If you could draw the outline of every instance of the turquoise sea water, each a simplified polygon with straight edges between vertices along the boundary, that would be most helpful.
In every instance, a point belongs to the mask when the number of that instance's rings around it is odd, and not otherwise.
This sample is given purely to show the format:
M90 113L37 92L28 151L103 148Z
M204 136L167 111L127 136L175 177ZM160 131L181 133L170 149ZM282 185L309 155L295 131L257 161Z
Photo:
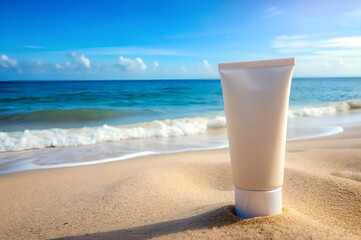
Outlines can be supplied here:
M110 159L120 159L141 154L223 147L227 145L226 136L204 136L209 130L226 127L223 104L221 85L219 80L132 80L130 81L58 81L18 82L0 82L0 153L0 173L20 169L31 169L37 166L64 164L50 153L56 151L58 157L64 159L63 155L59 154L60 149L67 152L70 163L82 163L96 160L103 161L105 148ZM361 109L361 78L294 78L292 82L290 101L288 139L316 136L342 131L342 126L358 123L361 119L358 109ZM31 159L31 164L25 167L24 161ZM35 150L35 156L25 150ZM81 154L78 152L85 148L89 149ZM52 161L43 156L52 155ZM76 151L79 157L72 159ZM108 147L112 144L112 150ZM40 152L43 157L39 158Z
M220 80L147 80L141 81L53 81L31 82L0 82L0 131L19 131L27 129L62 128L69 128L89 126L116 125L145 122L157 120L191 117L209 114L220 113L224 112ZM311 78L299 79L295 78L292 82L290 102L290 107L301 106L312 106L334 102L341 102L351 99L361 99L361 78ZM328 114L320 111L319 115Z
M56 127L64 128L90 126L100 126L104 124L113 125L128 124L138 122L144 122L169 118L179 118L196 115L223 112L223 105L220 81L196 80L175 80L139 81L68 81L0 83L1 94L0 101L0 131L7 131Z

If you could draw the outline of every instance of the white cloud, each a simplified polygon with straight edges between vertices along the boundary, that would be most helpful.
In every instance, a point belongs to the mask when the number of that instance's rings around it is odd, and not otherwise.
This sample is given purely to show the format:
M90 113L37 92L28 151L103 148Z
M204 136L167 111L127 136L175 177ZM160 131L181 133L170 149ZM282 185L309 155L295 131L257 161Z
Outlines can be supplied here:
M80 61L88 68L90 69L90 62L89 58L87 58L83 55L80 56Z
M74 52L71 53L67 55L69 56L74 60L72 64L70 61L68 61L64 64L57 63L55 64L55 68L60 70L61 69L77 69L79 73L80 71L81 73L84 68L89 69L91 69L91 66L89 58L85 57L85 55L83 54L79 56Z
M19 66L18 63L19 62L15 59L12 59L7 56L8 55L3 54L1 55L0 66L7 68L11 68L12 67L14 68Z
M27 45L23 47L26 47L24 48L35 49L41 49L44 47L33 45Z
M160 64L156 61L153 62L154 66L154 69L158 69L157 68L159 65Z
M357 57L361 56L361 49L344 49L342 50L318 50L314 52L315 54L328 56L331 57L346 57L357 56Z
M345 68L348 69L354 68L353 67L351 64L347 63L342 59L338 59L340 65Z
M70 68L71 67L71 63L68 61L63 65L59 63L57 63L56 62L55 67L58 69Z
M143 71L147 70L147 66L140 57L134 58L136 59L126 58L120 55L119 60L119 64L124 70L132 72Z
M205 59L204 58L203 63L204 67L207 72L212 73L213 73L213 66Z
M33 68L32 69L32 73L37 74L42 73L46 73L48 69L47 66L47 64L41 60L33 58L32 61L34 64Z
M321 39L316 39L306 35L288 36L283 35L275 38L275 40L271 42L271 47L277 48L279 52L290 53L313 51L317 54L324 54L327 52L332 52L334 56L336 53L349 54L353 54L354 50L358 51L361 50L361 36L341 37L337 38Z
M31 60L33 61L35 66L38 67L42 67L43 66L43 62L40 60L38 60L34 58L34 59Z
M297 67L295 70L295 75L302 76L357 76L361 75L361 36L334 37L328 38L319 35L317 36L305 35L287 36L283 35L275 38L271 43L271 47L275 48L279 52L295 55L297 60Z
M64 68L61 64L57 63L56 62L55 67L58 69L63 69Z
M307 56L296 56L296 61L295 76L304 77L314 77L316 76L321 77L354 76L360 76L361 74L361 58L357 57L349 57L345 58L324 56L325 55L309 55Z
M313 45L310 41L304 40L308 37L305 35L301 35L291 36L283 35L275 38L275 40L271 42L271 47L281 49L281 52L286 50L286 52L293 50L297 51L298 50L307 51L309 47L312 47Z
M130 71L135 71L137 67L137 65L135 61L129 58L125 58L122 56L120 56L119 59L119 63L125 70Z
M139 68L144 71L148 68L147 67L146 65L140 57L138 57L137 56L136 61L139 65Z
M2 54L0 60L0 66L4 67L5 68L13 68L17 69L18 72L21 73L23 72L19 65L17 60L16 59L12 59L7 56L8 55Z
M187 72L187 68L183 66L181 66L181 69L183 73Z
M361 36L355 36L351 37L334 38L321 42L321 43L319 47L333 47L350 48L361 47Z
M71 56L77 63L79 63L89 69L91 68L90 61L88 57L87 59L83 53L81 56L78 56L74 51L73 53L72 51Z
M267 8L265 12L266 12L266 16L264 17L268 18L278 15L283 12L281 11L280 11L278 7L269 7L271 8Z

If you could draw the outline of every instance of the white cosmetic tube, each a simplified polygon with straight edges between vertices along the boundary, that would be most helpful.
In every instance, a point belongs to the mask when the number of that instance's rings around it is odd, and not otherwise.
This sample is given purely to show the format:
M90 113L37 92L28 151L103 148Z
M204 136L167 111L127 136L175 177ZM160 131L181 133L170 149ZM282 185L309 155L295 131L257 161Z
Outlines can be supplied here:
M219 63L218 67L220 75L226 116L233 181L235 186L235 201L236 215L242 218L250 218L262 216L270 216L282 213L282 192L287 124L287 118L291 81L295 62L294 58L243 62L225 63Z

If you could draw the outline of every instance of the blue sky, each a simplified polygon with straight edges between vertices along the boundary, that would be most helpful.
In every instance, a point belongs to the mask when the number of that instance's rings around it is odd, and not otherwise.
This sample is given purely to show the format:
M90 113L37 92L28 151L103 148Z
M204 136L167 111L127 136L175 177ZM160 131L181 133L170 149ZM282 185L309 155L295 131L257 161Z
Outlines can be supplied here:
M361 76L361 0L337 1L288 1L131 1L32 1L0 0L0 80L55 79L146 79L195 78L218 78L217 63L224 62L269 59L296 56L295 77L326 77Z

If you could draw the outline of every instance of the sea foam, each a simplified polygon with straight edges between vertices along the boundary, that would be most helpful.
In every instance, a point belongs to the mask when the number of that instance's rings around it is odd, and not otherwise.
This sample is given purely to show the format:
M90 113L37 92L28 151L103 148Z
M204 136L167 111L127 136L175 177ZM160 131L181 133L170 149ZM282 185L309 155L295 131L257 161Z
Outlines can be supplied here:
M158 120L136 124L115 126L104 125L97 127L88 127L68 129L55 128L39 130L29 130L10 132L0 132L0 152L47 148L52 147L59 147L82 146L106 142L114 142L124 140L148 138L171 137L194 135L205 133L209 129L223 128L226 127L226 119L223 113L212 115L174 119ZM317 117L337 114L347 112L353 109L361 109L361 99L356 99L339 102L335 102L322 105L313 106L291 107L288 114L289 118L307 117L312 116Z
M88 127L69 129L63 129L57 128L38 130L28 130L12 132L0 132L0 152L33 149L38 149L50 147L58 147L81 146L94 144L104 142L112 142L124 140L146 138L171 137L193 135L204 133L208 129L221 128L226 126L226 120L224 115L211 115L207 116L188 118L159 120L138 124L115 126L104 125L99 127Z
M315 117L335 115L335 114L349 112L350 110L357 109L361 109L361 99L351 99L353 100L349 100L340 102L333 102L326 104L311 106L307 106L291 107L289 110L288 117L290 118L301 117L307 117L311 116Z

